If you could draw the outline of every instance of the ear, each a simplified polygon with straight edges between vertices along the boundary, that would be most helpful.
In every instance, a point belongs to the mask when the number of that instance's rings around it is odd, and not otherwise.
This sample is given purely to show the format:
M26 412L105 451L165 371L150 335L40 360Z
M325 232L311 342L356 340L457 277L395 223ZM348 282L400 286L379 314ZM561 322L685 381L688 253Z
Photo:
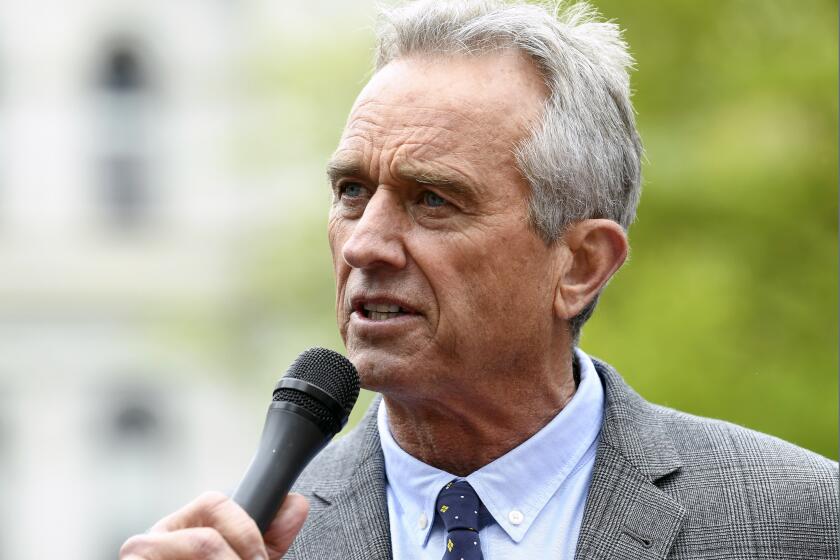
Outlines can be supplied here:
M555 293L554 308L558 318L569 320L582 311L585 307L601 290L606 283L625 261L628 251L628 243L626 234L620 225L612 220L602 219L588 219L575 223L569 227L561 240L566 258L562 260L562 265Z

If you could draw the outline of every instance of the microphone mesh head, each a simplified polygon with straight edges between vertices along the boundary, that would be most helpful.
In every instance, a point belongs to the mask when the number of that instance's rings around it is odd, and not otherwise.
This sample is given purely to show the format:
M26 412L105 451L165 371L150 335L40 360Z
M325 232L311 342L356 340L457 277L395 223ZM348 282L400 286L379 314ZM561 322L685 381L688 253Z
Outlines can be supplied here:
M323 348L312 348L300 354L288 369L285 377L299 379L314 385L333 397L346 411L345 417L338 417L316 398L297 390L289 388L276 389L273 395L273 401L288 401L300 406L316 416L319 420L318 424L325 432L334 433L339 431L346 417L353 407L359 395L360 383L358 373L350 361L339 353Z

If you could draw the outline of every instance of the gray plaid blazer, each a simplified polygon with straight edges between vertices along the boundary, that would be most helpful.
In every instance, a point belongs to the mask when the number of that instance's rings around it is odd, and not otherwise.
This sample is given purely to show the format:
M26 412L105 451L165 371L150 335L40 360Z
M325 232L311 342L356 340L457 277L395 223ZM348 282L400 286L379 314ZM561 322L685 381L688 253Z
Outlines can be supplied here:
M607 363L594 362L605 389L605 414L575 559L634 560L672 559L761 560L796 559L811 560L838 559L838 464L778 439L721 421L700 418L645 402ZM377 398L360 424L350 434L332 443L303 473L294 489L310 499L311 513L286 558L301 560L383 560L391 557L384 463L376 425ZM545 558L558 557L547 550Z

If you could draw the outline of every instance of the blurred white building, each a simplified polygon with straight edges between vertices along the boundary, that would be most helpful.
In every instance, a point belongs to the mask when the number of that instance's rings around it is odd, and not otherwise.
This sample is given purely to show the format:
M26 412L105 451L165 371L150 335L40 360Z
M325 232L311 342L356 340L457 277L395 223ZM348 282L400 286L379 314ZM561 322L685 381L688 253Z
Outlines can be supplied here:
M134 2L107 0L0 1L0 559L115 559L120 542L202 489L234 485L247 463L260 429L270 387L265 387L259 402L239 389L211 352L187 351L166 333L183 317L235 318L238 294L237 243L254 218L240 210L249 205L230 160L232 125L243 102L233 80L253 20L279 9L269 0L245 5L223 0ZM321 2L287 4L278 25L288 30L291 17L341 17L337 7L350 11L349 3Z

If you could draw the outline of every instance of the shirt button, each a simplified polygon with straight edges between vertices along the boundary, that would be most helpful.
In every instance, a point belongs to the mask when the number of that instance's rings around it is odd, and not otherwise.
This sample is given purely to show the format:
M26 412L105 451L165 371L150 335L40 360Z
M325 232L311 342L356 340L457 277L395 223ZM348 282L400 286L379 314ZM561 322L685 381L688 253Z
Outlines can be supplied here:
M524 516L522 512L514 509L509 512L508 518L510 522L514 525L519 525L524 521Z
M421 530L426 528L428 524L428 519L426 514L422 512L418 518L418 526Z

